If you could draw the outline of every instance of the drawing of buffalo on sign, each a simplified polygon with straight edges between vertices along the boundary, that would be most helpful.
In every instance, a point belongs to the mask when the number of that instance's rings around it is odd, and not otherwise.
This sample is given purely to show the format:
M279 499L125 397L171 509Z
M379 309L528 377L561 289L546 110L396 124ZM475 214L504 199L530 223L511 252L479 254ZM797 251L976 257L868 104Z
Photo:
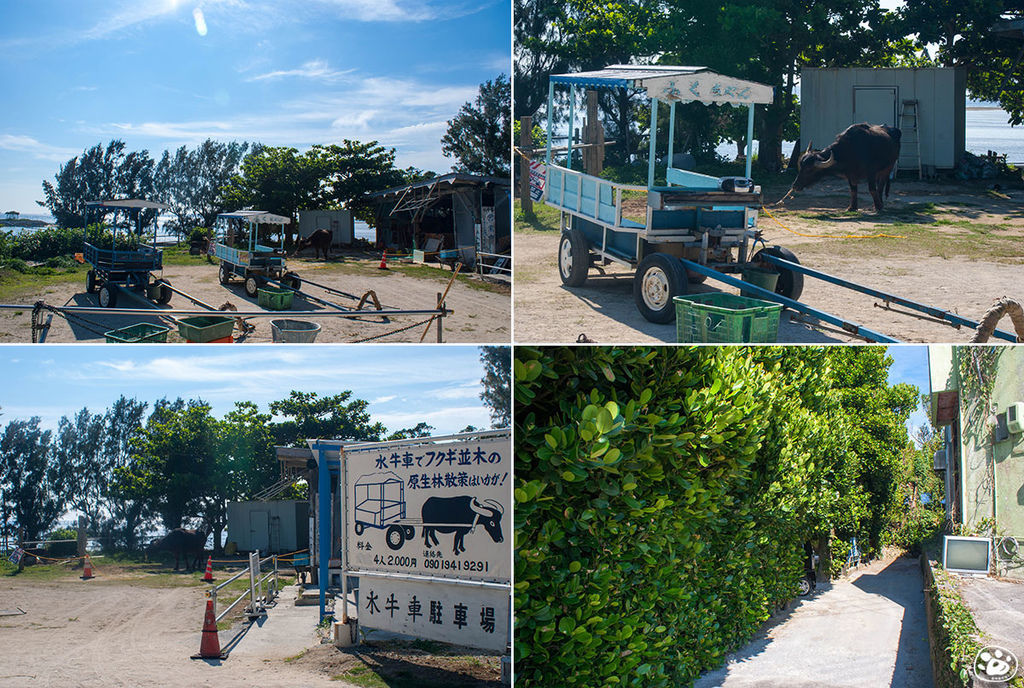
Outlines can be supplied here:
M503 514L500 504L494 500L478 501L475 497L467 496L457 497L430 497L422 505L423 536L426 547L439 544L437 533L447 534L454 533L453 547L455 556L465 551L464 538L476 525L481 524L495 543L501 543L503 539L501 528L501 521Z

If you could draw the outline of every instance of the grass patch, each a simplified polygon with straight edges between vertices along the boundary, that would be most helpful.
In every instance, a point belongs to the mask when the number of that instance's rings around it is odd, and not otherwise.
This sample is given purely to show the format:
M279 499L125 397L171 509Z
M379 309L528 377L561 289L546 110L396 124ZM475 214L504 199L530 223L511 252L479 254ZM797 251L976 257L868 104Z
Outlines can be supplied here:
M64 268L41 268L24 272L6 267L0 267L0 301L8 302L20 297L25 298L27 294L33 300L43 295L45 288L81 281L84 292L85 275L89 268L85 264L74 267Z
M332 676L332 680L343 681L366 688L389 688L389 684L366 666L356 666L340 674Z
M162 260L164 265L184 266L197 265L208 265L219 266L219 259L209 255L204 254L200 255L190 255L188 244L183 244L179 246L172 246L163 248L163 255Z
M541 202L534 202L533 207L533 213L529 214L523 212L520 201L516 200L514 204L514 232L519 233L559 231L559 211Z
M305 649L293 656L285 658L283 661L287 663L290 663L302 658L308 653L309 649Z

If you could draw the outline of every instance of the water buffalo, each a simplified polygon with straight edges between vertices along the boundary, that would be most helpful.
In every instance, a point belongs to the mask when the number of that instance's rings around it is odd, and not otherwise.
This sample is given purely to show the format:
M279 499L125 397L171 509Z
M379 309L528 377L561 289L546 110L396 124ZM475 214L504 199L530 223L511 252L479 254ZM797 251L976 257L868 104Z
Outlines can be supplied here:
M890 183L889 176L899 157L901 133L899 129L883 125L872 125L862 123L852 125L837 136L834 142L821 151L813 151L810 143L798 162L798 175L789 192L799 191L814 184L827 174L846 178L850 187L850 203L847 210L858 210L857 188L860 181L866 180L877 211L883 208L882 190L888 198Z
M324 259L328 259L328 252L332 242L333 237L331 231L324 229L318 229L312 233L307 237L300 239L294 252L296 254L300 251L311 246L315 249L315 255L319 260L322 251Z
M454 554L458 555L465 551L464 537L476 524L481 524L494 542L499 543L503 541L501 529L501 520L503 512L499 504L493 500L485 500L481 503L471 496L457 497L430 497L423 504L421 513L424 524L423 533L426 547L439 544L436 533L454 533Z
M209 533L200 529L194 530L189 530L182 528L176 528L150 544L148 551L152 552L163 551L172 551L175 556L175 571L179 570L179 557L183 558L186 567L186 571L191 572L198 569L201 563L201 559Z

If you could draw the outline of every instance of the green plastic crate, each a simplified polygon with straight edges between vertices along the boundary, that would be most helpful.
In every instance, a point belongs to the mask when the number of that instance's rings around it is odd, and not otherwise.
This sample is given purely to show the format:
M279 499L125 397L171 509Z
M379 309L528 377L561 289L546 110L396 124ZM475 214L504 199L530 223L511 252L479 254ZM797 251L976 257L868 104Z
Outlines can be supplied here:
M294 291L290 289L267 286L258 288L258 303L260 307L267 308L271 310L286 310L292 307L294 295Z
M234 319L230 317L218 316L195 316L179 319L178 324L179 333L185 340L202 343L209 342L230 336L234 327Z
M707 293L675 297L677 343L772 343L777 340L781 305L757 299L725 293Z
M107 343L165 343L170 328L162 325L147 323L140 323L106 332L105 337Z

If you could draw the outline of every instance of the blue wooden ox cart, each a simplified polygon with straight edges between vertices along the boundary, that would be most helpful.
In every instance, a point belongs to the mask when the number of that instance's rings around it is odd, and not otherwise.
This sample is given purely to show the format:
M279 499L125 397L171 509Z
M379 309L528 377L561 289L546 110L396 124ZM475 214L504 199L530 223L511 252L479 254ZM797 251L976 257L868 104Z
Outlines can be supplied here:
M721 273L737 273L756 266L779 274L775 292L796 301L803 288L803 274L768 263L766 254L797 263L795 255L776 245L751 254L757 234L758 210L761 204L760 188L750 180L752 148L754 104L772 102L772 87L721 75L702 67L614 65L601 70L549 77L546 167L544 201L562 212L558 264L561 280L568 286L582 286L592 265L622 264L635 270L632 290L637 308L649 321L667 323L675 319L674 297L687 292L689 282L702 282L708 275L695 268L693 264ZM571 169L574 143L569 137L565 167L552 164L552 116L556 86L569 87L569 121L574 122L577 89L611 88L637 90L651 98L651 118L647 186L638 186L612 182ZM673 164L679 156L674 155L676 104L695 101L748 107L745 177L712 177ZM658 115L660 102L668 102L668 149L665 186L655 185Z
M135 199L92 201L86 203L86 224L103 221L106 216L112 215L110 247L86 242L83 246L83 258L91 267L86 276L86 287L89 294L98 291L99 304L105 308L116 306L119 289L129 289L145 293L147 297L161 304L169 303L172 293L169 283L153 275L153 271L162 270L162 251L156 247L156 222L159 211L167 209L167 205L157 202ZM151 211L153 224L152 245L142 244L147 211Z
M211 252L220 260L219 276L221 284L228 284L232 277L237 276L243 279L246 293L251 297L256 297L259 290L269 279L299 289L301 282L297 274L287 270L284 246L284 225L290 222L289 218L260 210L241 210L218 215L215 226L217 236ZM275 225L280 235L280 245L276 248L259 244L259 230L261 225Z

